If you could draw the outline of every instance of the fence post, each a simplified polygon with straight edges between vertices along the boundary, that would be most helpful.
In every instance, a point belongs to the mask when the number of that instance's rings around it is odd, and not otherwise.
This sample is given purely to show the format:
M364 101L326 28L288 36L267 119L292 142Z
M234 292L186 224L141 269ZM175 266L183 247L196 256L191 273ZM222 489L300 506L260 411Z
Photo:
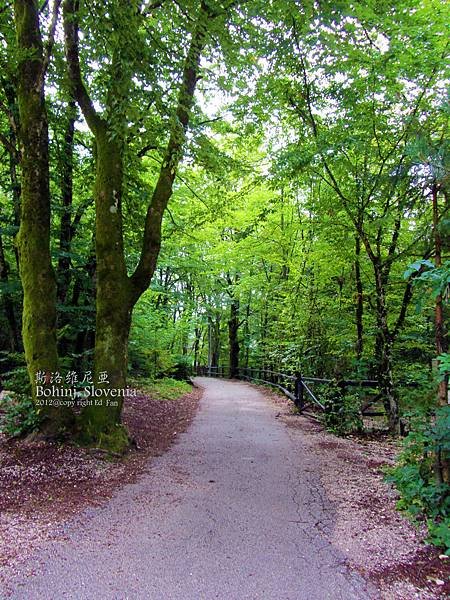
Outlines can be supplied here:
M301 372L296 374L295 385L295 395L296 401L295 403L300 413L301 411L302 413L304 406L304 391Z

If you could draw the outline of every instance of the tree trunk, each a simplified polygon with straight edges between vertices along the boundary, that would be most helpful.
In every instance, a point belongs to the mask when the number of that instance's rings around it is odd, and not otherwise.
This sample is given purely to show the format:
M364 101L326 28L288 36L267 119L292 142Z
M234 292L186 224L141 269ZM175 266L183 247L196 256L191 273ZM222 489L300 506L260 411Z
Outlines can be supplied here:
M102 384L105 391L125 389L127 365L127 349L132 309L142 294L149 286L155 269L161 243L161 231L163 215L172 193L177 168L181 159L200 66L200 57L206 41L207 22L215 16L205 3L201 5L184 64L175 117L172 122L169 138L164 158L146 215L142 248L139 262L132 276L127 276L123 244L121 204L124 146L113 135L105 118L98 114L82 80L78 43L78 3L74 0L64 0L64 28L68 73L73 93L96 140L97 156L97 167L95 188L97 277L96 282L96 317L95 376L97 383L103 372L110 382ZM108 405L104 397L102 405L87 407L82 416L84 433L86 437L112 448L124 446L126 437L123 428L119 427L123 398L118 398L115 405ZM119 79L124 73L119 60L116 66ZM110 98L115 97L113 79L108 94ZM123 113L117 115L125 124L127 116ZM122 87L126 88L126 82L122 81Z
M361 246L359 235L355 236L355 274L356 296L356 311L355 309L357 341L356 342L356 356L358 361L361 360L363 352L363 309L364 311L363 302L363 288L361 276L360 260Z
M388 324L387 313L385 285L385 278L380 265L375 262L374 266L376 286L377 326L377 346L376 350L377 362L377 376L381 393L383 397L384 404L388 417L388 422L390 433L399 433L399 420L398 401L393 379L392 348L392 339Z
M7 103L7 108L9 115L9 141L12 148L16 149L16 152L9 152L9 169L13 202L13 219L14 225L18 230L20 223L21 185L17 170L19 165L20 153L18 145L18 136L20 121L18 112L17 97L17 91L13 82L8 80L4 80L3 87ZM17 247L14 245L14 250L17 268L19 271L19 259Z
M17 39L20 56L17 75L17 91L20 121L21 163L22 176L21 219L17 242L19 252L20 274L24 293L22 331L27 366L32 388L33 401L37 402L36 376L38 372L48 373L57 371L58 363L56 339L56 283L50 255L50 205L48 139L48 125L44 97L45 66L37 3L31 0L15 0L14 4ZM46 405L37 407L41 418L41 427L45 433L56 434L71 422L71 412L66 408Z
M62 209L60 222L59 245L59 254L57 270L57 281L58 285L57 294L58 301L62 304L65 303L70 284L70 268L71 264L69 253L71 248L72 236L71 216L73 196L73 149L75 125L75 103L72 99L68 105L69 116L64 137L63 154L61 161L61 177Z
M123 152L119 144L109 140L106 125L97 131L97 164L95 188L94 192L96 212L96 324L94 386L100 390L117 390L118 396L99 396L99 401L88 407L82 412L83 437L94 442L103 439L109 448L119 448L126 439L123 429L119 427L126 385L127 363L127 350L133 301L124 258L121 210L123 167L122 160Z
M193 346L194 360L194 372L196 372L196 370L199 365L199 357L200 345L202 330L200 326L196 326L194 332L194 336L195 334Z
M208 319L208 346L209 366L213 368L217 368L219 363L220 355L220 314L218 314L214 320L211 316Z
M436 298L435 305L435 340L437 357L448 351L448 346L445 332L444 309L443 297L439 294ZM439 229L438 187L435 183L432 188L433 231L434 235L435 255L435 267L439 269L442 265L442 241ZM448 483L450 480L450 461L443 456L441 452L438 452L435 458L435 462L434 469L437 482L444 482ZM437 400L440 406L447 406L448 402L448 375L445 375L439 383L438 388Z
M442 295L437 295L435 305L435 336L436 352L438 356L448 351L448 346L445 332L444 305ZM442 242L439 227L438 192L438 186L434 184L432 190L433 216L433 226L435 250L435 267L439 269L442 265ZM439 383L438 394L438 403L443 406L447 405L448 401L447 393L448 383L448 378L446 377Z
M230 307L230 317L228 322L229 344L229 372L230 378L234 378L238 377L239 371L239 358L240 346L238 337L239 323L239 301L233 298Z
M20 342L19 339L19 335L16 318L15 316L14 303L10 293L8 291L4 291L2 295L3 297L3 304L8 325L8 331L10 343L10 352L18 352ZM9 279L8 274L9 270L4 251L2 236L0 235L0 282L7 287L9 284Z

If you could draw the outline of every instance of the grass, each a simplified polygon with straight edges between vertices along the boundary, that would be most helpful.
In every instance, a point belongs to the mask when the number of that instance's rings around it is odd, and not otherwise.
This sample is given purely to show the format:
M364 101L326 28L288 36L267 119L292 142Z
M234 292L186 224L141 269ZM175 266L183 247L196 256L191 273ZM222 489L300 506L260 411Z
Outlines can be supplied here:
M141 378L136 379L130 379L129 383L131 387L134 387L155 399L165 401L170 401L178 399L181 396L192 391L192 387L188 383L170 378L166 378L153 381L149 379Z

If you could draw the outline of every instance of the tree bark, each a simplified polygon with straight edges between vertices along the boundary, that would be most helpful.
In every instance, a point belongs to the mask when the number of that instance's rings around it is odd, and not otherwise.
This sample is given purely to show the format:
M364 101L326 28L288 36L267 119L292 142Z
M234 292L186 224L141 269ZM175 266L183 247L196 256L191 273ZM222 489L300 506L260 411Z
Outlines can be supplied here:
M20 121L21 167L22 174L21 217L17 243L19 252L20 274L24 293L22 331L27 366L32 388L33 400L37 403L36 376L38 372L57 372L58 362L56 336L56 283L50 255L50 202L49 179L48 126L44 97L44 83L46 63L39 24L38 6L34 0L15 0L14 5L17 40L20 56L17 75L17 91ZM43 431L55 435L71 422L71 412L66 408L47 405L38 407Z
M121 146L110 139L106 125L98 129L96 134L97 156L96 178L94 191L96 214L96 322L94 383L98 388L126 390L127 358L128 339L131 322L131 312L134 304L131 294L131 288L127 274L124 254L122 224L122 206L123 155ZM85 435L94 441L100 435L111 435L120 424L124 396L118 396L114 403L108 403L104 397L99 405L89 406L83 411L82 420ZM103 374L108 378L103 384L99 384Z
M358 361L361 360L363 353L363 346L364 342L363 337L364 330L363 329L363 313L364 309L363 302L363 288L361 276L360 258L361 252L361 244L359 235L356 235L355 240L355 264L354 262L355 272L356 298L356 308L355 312L357 340L356 341L356 356Z
M3 304L8 325L8 331L10 343L10 352L17 352L19 349L20 341L14 307L14 303L10 293L8 291L4 291L2 295L3 297ZM0 233L0 280L3 285L8 286L9 284L9 269L4 250L2 237Z
M229 345L229 372L230 378L237 378L239 373L239 358L240 346L238 337L239 323L239 301L235 298L233 298L230 307L230 317L228 321Z
M20 120L19 118L17 100L17 91L14 82L9 80L3 80L3 86L4 92L7 103L7 109L9 120L9 134L8 138L9 144L9 169L13 202L13 222L15 227L19 228L20 222L21 186L20 179L18 175L18 168L20 161L20 152L18 142L18 136ZM17 268L19 271L19 259L17 247L15 245L14 250Z
M399 433L399 415L398 400L393 378L392 339L387 317L386 290L386 276L380 264L376 261L373 266L374 270L376 286L377 328L377 344L376 353L378 358L377 365L377 376L386 411L388 416L388 422L390 433Z
M445 332L444 305L442 295L439 294L436 298L435 307L435 338L436 352L438 356L448 351L448 346ZM439 269L442 265L442 242L439 227L438 187L435 183L432 188L433 225L435 252L435 267ZM444 378L439 384L438 393L438 404L445 406L448 402L447 392L448 384L448 378Z

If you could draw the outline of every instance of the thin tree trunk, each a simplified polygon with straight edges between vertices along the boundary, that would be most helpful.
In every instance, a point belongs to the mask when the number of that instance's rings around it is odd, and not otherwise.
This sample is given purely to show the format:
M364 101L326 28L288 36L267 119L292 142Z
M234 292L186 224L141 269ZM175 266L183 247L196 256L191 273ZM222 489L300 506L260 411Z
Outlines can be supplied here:
M436 297L435 306L435 336L436 352L438 356L448 351L447 340L445 334L444 307L442 296L440 294ZM434 235L435 255L435 267L439 269L442 265L442 241L439 229L438 187L435 183L432 188L433 231ZM444 458L441 452L438 452L435 458L435 463L434 468L436 479L438 483L450 481L450 462ZM440 406L447 406L448 402L448 375L445 375L439 383L438 388L437 400Z
M60 254L58 259L57 274L57 281L58 285L57 294L58 301L62 304L65 303L70 284L70 270L71 262L69 254L71 249L72 235L71 216L73 197L73 153L75 122L75 101L71 100L68 105L69 116L64 137L63 154L61 161L61 175L62 209L60 222L59 245L59 250Z
M435 307L435 336L436 352L438 356L448 351L448 346L445 332L444 307L442 295L439 294L436 298ZM439 269L442 265L442 241L439 229L438 191L438 186L434 184L432 190L433 216L433 226L435 250L435 267ZM438 403L443 406L447 405L448 401L447 393L448 379L444 378L439 384L438 393Z
M194 360L194 371L196 370L199 364L199 357L200 345L202 330L200 326L196 326L194 332L194 342L193 346Z
M20 222L21 186L20 179L17 172L20 160L20 152L18 146L18 136L20 120L19 118L17 100L17 91L14 85L11 81L5 81L3 85L9 116L9 140L11 148L15 149L16 151L9 152L9 169L13 202L13 218L14 226L19 228ZM19 271L19 257L17 247L14 245L14 250L17 268Z
M363 337L363 312L364 308L363 303L363 288L361 276L360 258L361 250L361 244L359 235L356 235L355 240L355 274L356 296L356 311L355 309L357 341L356 342L356 356L358 361L361 360L363 353L363 346L364 342Z
M238 337L239 323L239 301L233 297L230 307L230 317L228 321L229 347L229 368L230 378L234 378L238 377L239 371L239 358L240 346Z
M209 366L213 368L217 368L219 363L220 355L220 314L214 319L209 316L208 325L208 346L209 362Z
M399 427L399 421L398 400L393 379L392 346L392 340L387 317L386 295L385 288L385 278L380 265L375 262L374 266L376 286L377 326L377 346L376 350L377 362L377 376L386 411L388 415L388 422L390 433L398 433Z
M10 352L17 352L19 348L19 333L16 320L13 300L10 293L8 291L4 291L2 295L3 297L3 304L8 325L8 331L10 343ZM0 280L3 285L8 286L9 284L9 269L4 250L2 237L0 233Z

